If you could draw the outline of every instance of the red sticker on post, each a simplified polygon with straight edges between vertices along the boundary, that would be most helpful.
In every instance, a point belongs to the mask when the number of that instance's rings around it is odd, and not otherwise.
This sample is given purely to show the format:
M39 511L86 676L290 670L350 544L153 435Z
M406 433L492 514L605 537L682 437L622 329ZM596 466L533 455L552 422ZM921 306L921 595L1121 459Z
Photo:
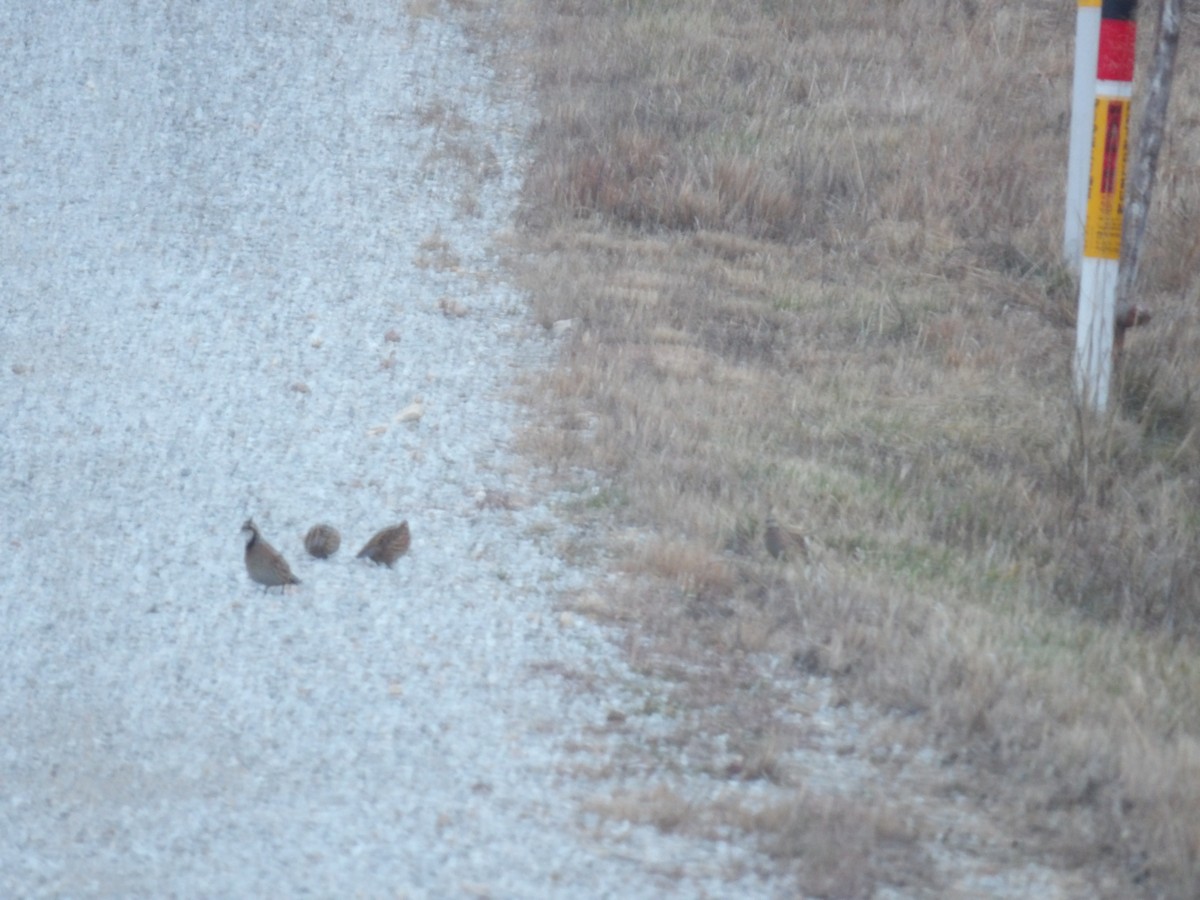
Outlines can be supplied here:
M1136 23L1130 20L1103 18L1100 24L1100 30L1097 67L1097 79L1103 81L1114 81L1133 82L1136 41Z

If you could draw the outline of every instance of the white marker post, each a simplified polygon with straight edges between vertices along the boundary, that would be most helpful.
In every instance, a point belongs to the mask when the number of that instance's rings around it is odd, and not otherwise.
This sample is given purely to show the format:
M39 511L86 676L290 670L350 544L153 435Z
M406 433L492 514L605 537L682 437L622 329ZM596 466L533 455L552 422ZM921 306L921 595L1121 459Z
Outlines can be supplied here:
M1079 0L1076 19L1075 52L1064 227L1064 261L1073 273L1079 275L1082 256L1093 126L1093 119L1101 13L1101 0Z
M1083 258L1081 267L1075 362L1075 381L1078 399L1085 407L1101 413L1107 408L1115 329L1115 299L1120 257L1124 186L1136 34L1134 16L1137 0L1103 0L1102 5L1094 105L1094 121Z

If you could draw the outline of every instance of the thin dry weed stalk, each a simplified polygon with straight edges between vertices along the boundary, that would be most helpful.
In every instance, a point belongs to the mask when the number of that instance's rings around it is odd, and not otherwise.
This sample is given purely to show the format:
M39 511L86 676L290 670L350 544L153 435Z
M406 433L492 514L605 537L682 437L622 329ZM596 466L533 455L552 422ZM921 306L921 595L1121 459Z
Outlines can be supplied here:
M607 478L611 491L578 512L636 524L659 538L617 549L638 589L617 593L604 618L636 618L645 637L629 644L640 663L768 652L835 676L853 695L924 717L931 740L976 765L998 793L1085 861L1108 861L1114 834L1127 889L1190 897L1200 891L1200 799L1163 785L1193 783L1200 714L1195 647L1200 638L1200 441L1200 332L1195 321L1199 147L1200 91L1180 81L1173 106L1179 137L1168 141L1143 271L1144 301L1157 315L1127 342L1112 416L1095 422L1075 416L1068 394L1075 285L1058 258L1069 70L1061 50L1073 29L1073 9L1050 0L1023 4L842 2L811 6L694 0L665 5L530 1L514 5L537 42L529 58L543 107L523 210L529 265L522 274L543 325L572 319L560 366L540 387L545 427L530 431L525 444L563 474L585 466ZM827 553L831 581L823 586L768 573L760 533L767 508L804 511ZM449 252L432 237L420 254L427 265L442 265Z

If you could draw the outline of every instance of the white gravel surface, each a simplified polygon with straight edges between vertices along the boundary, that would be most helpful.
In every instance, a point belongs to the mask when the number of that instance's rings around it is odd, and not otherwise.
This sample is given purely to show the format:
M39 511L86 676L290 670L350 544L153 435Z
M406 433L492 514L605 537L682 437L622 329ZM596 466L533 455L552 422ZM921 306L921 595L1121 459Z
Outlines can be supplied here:
M578 806L598 788L572 774L571 738L623 702L632 680L601 629L559 621L552 598L585 582L555 554L564 531L509 448L522 414L508 397L515 374L547 362L552 347L529 326L521 297L503 279L493 242L512 217L532 110L516 85L499 82L445 12L410 18L402 2L47 3L19 0L0 11L0 309L0 504L6 513L0 568L0 896L474 896L513 897L774 895L777 885L723 871L752 861L731 845L690 842L641 827L594 834ZM239 527L252 515L304 583L267 596L245 576ZM414 549L391 571L352 558L373 530L406 517ZM317 520L339 526L346 543L328 563L306 557L300 537ZM478 507L477 494L491 488L536 500L518 511ZM574 692L554 670L595 672L598 688ZM399 414L419 399L424 416L405 422Z

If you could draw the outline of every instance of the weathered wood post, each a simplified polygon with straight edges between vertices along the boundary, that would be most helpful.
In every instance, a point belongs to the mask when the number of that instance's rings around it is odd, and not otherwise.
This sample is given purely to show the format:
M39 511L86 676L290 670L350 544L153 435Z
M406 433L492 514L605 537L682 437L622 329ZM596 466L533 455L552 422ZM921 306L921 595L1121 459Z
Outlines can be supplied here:
M1182 8L1181 0L1162 0L1155 52L1144 102L1137 151L1134 155L1128 198L1128 207L1123 239L1121 269L1117 286L1118 326L1131 308L1135 311L1133 319L1148 320L1149 313L1135 302L1135 284L1159 155L1162 148L1180 33Z

